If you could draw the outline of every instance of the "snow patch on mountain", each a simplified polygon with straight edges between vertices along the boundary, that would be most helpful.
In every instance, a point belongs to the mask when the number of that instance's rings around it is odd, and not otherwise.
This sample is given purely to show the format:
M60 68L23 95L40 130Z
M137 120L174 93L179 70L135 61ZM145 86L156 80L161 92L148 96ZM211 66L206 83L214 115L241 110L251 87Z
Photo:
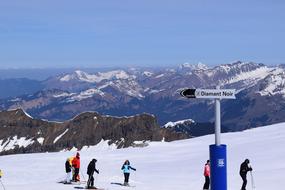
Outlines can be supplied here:
M172 128L178 125L189 123L195 123L195 121L191 119L185 119L187 120L182 120L174 122L169 122L164 125L165 128Z
M164 76L164 74L160 74L155 77L156 78L160 78Z
M244 84L244 86L249 87L253 85L257 84L257 82L263 79L267 76L274 70L273 68L269 68L265 66L266 67L261 67L251 71L246 72L242 72L236 75L228 80L221 82L221 85L231 84L235 83L240 82L242 81Z
M262 96L269 96L273 95L280 94L284 97L285 97L285 71L282 69L276 69L274 72L267 77L265 79L261 85L261 88L259 92Z
M65 131L54 139L53 143L55 143L63 136L67 133L69 129L66 129Z
M77 101L81 101L81 100L93 97L95 95L100 95L102 97L106 94L99 89L93 88L91 89L89 89L79 93L79 94L73 96L68 99L68 102Z
M39 137L38 139L37 137L37 141L42 145L44 141L44 138L43 137Z
M104 80L111 80L115 79L118 80L123 79L127 79L131 77L135 77L136 76L131 76L124 71L122 70L118 70L106 72L99 72L96 74L89 74L85 72L77 70L73 74L69 74L64 76L61 78L60 79L61 82L67 82L73 80L78 80L83 82L96 83L100 82Z
M10 136L6 141L0 140L0 152L14 149L17 147L21 148L22 147L26 148L28 146L34 143L34 140L33 139L29 139L26 137L22 137L18 138L17 135L11 138Z
M68 97L73 95L76 93L67 93L66 92L62 93L53 95L54 99L55 98Z
M130 96L135 97L140 99L146 97L140 92L143 92L144 91L142 87L134 80L133 79L130 79L126 80L119 80L108 82L108 83L104 85L99 87L100 89L105 88L108 86L112 86L113 87L119 91L124 94L126 94Z
M143 74L144 75L148 77L152 76L154 73L148 71L144 71Z
M180 71L181 70L185 69L196 70L206 70L208 69L207 65L204 64L200 62L197 64L192 64L187 62L182 64L179 66Z

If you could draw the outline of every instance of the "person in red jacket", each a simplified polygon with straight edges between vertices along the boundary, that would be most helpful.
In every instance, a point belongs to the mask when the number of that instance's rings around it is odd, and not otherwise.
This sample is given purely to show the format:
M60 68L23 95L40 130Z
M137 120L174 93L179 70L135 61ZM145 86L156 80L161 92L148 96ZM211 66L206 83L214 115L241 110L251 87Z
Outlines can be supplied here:
M207 190L209 189L210 181L210 160L207 160L206 164L205 165L204 170L205 184L204 182L203 190Z
M76 155L76 156L72 161L72 165L74 168L74 170L73 181L78 182L76 181L80 181L79 173L80 167L80 155L78 151Z

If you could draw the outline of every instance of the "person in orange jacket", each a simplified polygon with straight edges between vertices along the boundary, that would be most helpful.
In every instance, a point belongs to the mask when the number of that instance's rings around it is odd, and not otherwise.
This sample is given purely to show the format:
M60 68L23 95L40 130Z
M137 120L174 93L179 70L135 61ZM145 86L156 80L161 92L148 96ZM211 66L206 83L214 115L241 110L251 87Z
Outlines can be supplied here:
M209 189L210 181L210 160L207 160L206 164L205 165L204 170L205 184L204 182L203 190L207 190Z
M78 151L76 155L76 156L72 161L72 166L74 169L73 181L78 182L76 181L80 181L79 173L80 167L80 155Z

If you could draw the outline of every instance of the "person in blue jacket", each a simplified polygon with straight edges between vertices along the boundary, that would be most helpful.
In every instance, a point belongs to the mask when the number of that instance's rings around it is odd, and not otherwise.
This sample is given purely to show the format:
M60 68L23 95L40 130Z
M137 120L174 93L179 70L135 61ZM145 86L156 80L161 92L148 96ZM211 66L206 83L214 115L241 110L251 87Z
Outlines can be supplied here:
M129 160L126 160L123 165L121 169L122 171L123 169L124 177L124 184L122 185L126 186L130 186L129 185L128 181L129 183L130 169L131 169L135 171L136 171L136 169L130 166L130 164Z

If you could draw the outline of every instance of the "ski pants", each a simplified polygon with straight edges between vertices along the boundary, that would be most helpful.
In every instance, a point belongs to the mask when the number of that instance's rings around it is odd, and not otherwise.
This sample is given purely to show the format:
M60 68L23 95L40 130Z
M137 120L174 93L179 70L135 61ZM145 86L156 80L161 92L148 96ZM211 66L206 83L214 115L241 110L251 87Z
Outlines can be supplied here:
M75 168L74 174L73 177L74 182L75 181L79 181L79 168Z
M93 187L94 185L94 179L93 175L89 175L87 183L87 187Z
M71 182L72 178L72 172L68 172L67 174L66 172L66 182L69 183Z
M210 181L210 177L209 176L205 176L205 182L203 188L203 189L207 190L206 189L208 190L209 189Z
M246 190L247 180L246 174L240 174L241 178L242 178L243 182L241 190Z
M124 182L127 183L129 182L129 179L130 173L124 173L124 179L125 177Z

